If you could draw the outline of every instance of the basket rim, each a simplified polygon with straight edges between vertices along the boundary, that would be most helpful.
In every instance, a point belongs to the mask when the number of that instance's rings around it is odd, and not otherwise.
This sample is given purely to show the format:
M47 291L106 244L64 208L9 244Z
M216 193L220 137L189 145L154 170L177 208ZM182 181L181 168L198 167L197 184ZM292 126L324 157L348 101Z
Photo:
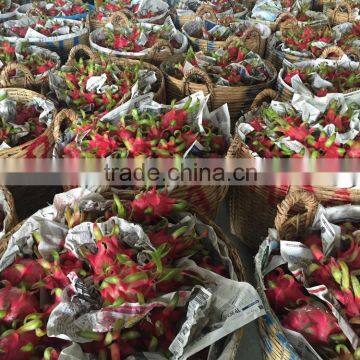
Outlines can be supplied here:
M39 137L16 146L0 151L0 158L5 157L9 154L15 154L28 147L32 144L36 142L37 139L42 137L45 136L52 139L52 129L54 120L57 112L56 108L54 108L53 111L53 118L51 123ZM25 93L30 96L33 97L40 97L43 99L47 99L46 96L31 90L27 89L13 87L7 88L2 88L3 91L5 91L9 94L9 98L10 98L16 99L16 95L14 96L10 94L16 92L19 93Z
M230 92L236 92L240 89L244 88L249 89L255 89L260 86L268 85L275 81L277 77L277 73L276 69L273 64L269 61L265 59L264 61L271 70L273 72L273 76L265 82L253 85L229 86L217 85L213 84L214 86L214 92L215 94L217 89L219 91ZM161 63L160 68L166 77L170 79L174 82L184 83L184 79L179 79L176 77L167 73L165 67L167 65L173 63L174 60L178 60L185 56L184 54L176 54ZM202 83L197 83L190 81L189 82L190 85L206 85Z

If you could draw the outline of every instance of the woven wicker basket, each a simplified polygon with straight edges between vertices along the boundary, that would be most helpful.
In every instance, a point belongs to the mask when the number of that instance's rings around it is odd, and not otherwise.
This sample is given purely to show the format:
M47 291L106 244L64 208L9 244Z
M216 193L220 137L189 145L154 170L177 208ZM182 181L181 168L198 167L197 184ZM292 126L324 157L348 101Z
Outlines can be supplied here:
M310 59L309 57L280 51L275 52L277 55L281 54L280 57L281 60L285 59L290 62L293 63L302 61ZM302 27L306 26L308 24L299 22L298 21L293 19L289 19L287 20L281 24L280 29L280 38L282 38L282 32L286 30L287 29ZM312 25L312 28L318 29L328 27L328 25L320 23L321 24L318 24ZM331 52L327 53L325 54L327 55L322 54L321 57L327 57ZM324 48L324 52L326 52L328 48ZM336 56L338 56L338 53L336 53ZM333 50L335 49L331 47Z
M177 15L176 18L176 23L178 27L178 28L182 28L185 24L187 22L192 21L198 17L204 19L209 19L216 22L217 20L217 16L215 13L213 7L205 3L198 7L197 11L192 13L188 13L181 15ZM237 19L243 19L249 10L245 9L241 12L232 15Z
M24 4L17 8L16 15L17 19L34 14L33 10L39 10L39 8L34 8L32 3L33 2ZM88 13L84 12L85 13L81 13L65 16L55 16L56 18L74 20L81 20L86 18ZM43 8L47 5L46 1L40 1L39 5ZM92 12L94 8L94 6L88 3L89 9L87 9L91 12ZM42 14L42 13L38 11L38 14Z
M122 52L109 49L97 44L95 40L96 36L104 31L102 27L91 32L89 40L91 48L101 53L129 59L142 60L149 62L155 65L158 65L166 59L175 53L182 53L187 50L188 45L188 41L185 35L181 33L183 37L183 43L180 49L174 49L170 42L162 39L160 39L150 48L148 50L146 54L142 54ZM126 26L130 24L129 20L126 15L121 12L117 12L112 15L110 21L114 27ZM151 24L143 24L143 26L151 26Z
M265 288L263 277L258 273L262 273L259 268L255 273L257 284L257 289L264 305L267 315L259 319L259 326L260 336L264 353L264 359L269 360L301 360L301 358L288 340L278 318L269 304L264 290ZM278 211L275 220L275 226L279 233L286 237L283 238L290 239L295 233L305 231L308 227L312 225L317 209L318 203L313 195L305 191L297 190L299 191L290 191L286 196L282 203L278 205ZM266 248L261 246L255 260L257 267L266 257ZM299 205L305 208L307 212L290 216L289 211Z
M20 145L4 150L0 150L0 158L43 158L47 157L50 152L54 142L52 134L52 125L50 125L37 139L31 140ZM33 91L25 89L17 88L4 88L9 98L21 103L29 102L32 98L37 97L41 97L45 99L45 96L39 94ZM56 114L56 109L53 112L53 119Z
M155 18L145 19L141 19L135 18L133 13L128 10L124 9L120 11L120 12L126 15L127 19L128 20L143 23L149 23L162 25L164 22L167 16L169 16L169 12L168 11L163 14L158 16ZM103 27L109 22L111 22L111 16L103 17L103 19L101 20L97 20L93 15L89 15L89 23L90 31L94 31L95 30Z
M183 199L194 206L196 206L199 212L211 218L215 218L221 203L225 198L228 190L228 186L180 186L171 191L172 196ZM55 143L60 140L63 132L77 117L74 111L68 109L64 109L58 113L54 121L53 136Z
M326 7L334 5L336 2L336 0L313 0L313 8L316 10L323 11Z
M291 54L287 54L275 48L275 46L278 40L276 34L274 34L268 43L265 57L268 61L272 63L278 72L283 66L283 61L286 60L291 63L295 63L303 61L311 60L313 59L302 57L296 56ZM337 60L341 58L345 54L343 50L336 46L330 46L325 48L319 58L329 58L333 60ZM352 54L356 59L357 53L355 50Z
M154 85L154 89L156 89L154 95L154 100L164 104L166 100L165 86L165 82L164 77L162 73L158 68L151 64L145 62L141 62L137 60L117 58L113 57L112 56L111 61L121 67L139 65L139 68L154 71L156 75L157 81ZM92 51L88 46L84 45L78 45L71 50L69 54L68 60L66 64L68 67L76 59L79 53L84 53L88 58L93 59L97 59L97 54ZM130 99L131 93L124 95L117 105L119 105L125 102Z
M341 2L340 2L335 6L334 10L330 7L325 10L325 12L329 19L330 23L334 26L342 23L351 22L355 21L356 17L350 5L350 4L345 1Z
M47 37L43 39L35 38L31 38L27 39L30 45L34 45L36 46L45 48L58 53L62 60L66 61L68 55L71 49L75 46L81 44L88 44L89 38L89 31L87 27L85 27L79 31L80 32L51 37ZM14 37L4 37L3 40L7 41L13 44L19 43L18 42L23 39L18 37L12 36ZM75 24L81 24L81 21L70 20L66 20L67 22L71 22ZM20 20L11 20L7 22L10 25L12 21L16 22Z
M276 205L285 198L290 186L283 186L251 186L247 187L239 186L230 188L229 192L230 226L231 232L252 249L256 250L261 242L267 234L267 229L272 227L276 213ZM319 201L326 205L336 205L351 202L355 204L360 204L360 189L353 188L319 187L303 186L302 188L312 192ZM236 136L231 144L227 154L227 158L252 158L249 148L245 145L239 136ZM271 100L277 98L277 93L272 90L266 90L255 99L252 110L256 110L265 100L269 99ZM253 216L256 212L256 217Z
M44 76L40 76L34 77L31 72L29 68L19 62L7 64L2 70L0 76L0 87L11 87L26 88L45 93L48 87L48 73ZM60 58L57 53L51 52L46 49L42 49L46 52L50 53L52 59L56 60L56 64L53 70L58 69L61 63ZM10 76L15 70L16 72L16 76ZM20 73L23 76L19 76Z
M11 9L9 12L0 14L0 23L13 19L16 17L16 13L19 6L19 5L12 2Z
M210 101L210 109L213 110L227 103L228 105L232 122L236 121L241 111L246 110L256 95L264 89L270 87L274 84L276 76L276 71L272 64L267 61L267 65L274 75L272 78L265 83L246 86L215 86L207 74L199 68L194 68L187 72L181 80L175 77L170 75L165 72L166 66L170 64L175 64L184 60L184 56L175 56L161 64L161 68L165 74L166 86L166 90L168 101L175 99L179 100L195 92L202 91L206 94L211 94ZM203 84L192 82L191 78L195 75L200 77L204 80Z
M7 187L3 186L0 186L0 190L4 195L5 200L8 205L10 212L9 210L7 221L5 225L4 232L6 233L10 231L17 223L18 222L17 217L15 206L14 199L12 194Z
M274 32L281 29L280 28L280 27L282 23L289 19L293 19L294 17L295 16L290 13L288 13L287 12L279 15L275 21L270 21L254 18L251 17L249 13L246 18L246 19L255 23L263 24L269 27L273 33Z
M212 227L219 239L223 242L226 247L234 269L234 271L239 281L246 281L245 270L237 250L230 240L229 240L220 227L204 214L202 214L195 208L191 208L191 212L203 223ZM240 328L227 337L230 337L229 341L226 345L226 350L227 360L236 360L237 357L238 347L240 343L244 332L244 328ZM3 255L7 248L11 236L20 229L24 222L21 222L11 229L0 242L0 257ZM135 192L130 190L131 191L121 191L117 192L121 200L133 199ZM111 193L101 194L106 198L113 199L113 194Z
M243 33L241 37L238 37L244 44L248 49L257 53L261 56L263 56L265 51L267 38L270 36L271 30L267 27L269 33L264 38L259 28L252 26L249 22L249 25ZM218 49L223 48L227 45L228 41L232 39L235 36L230 36L227 40L223 41L213 41L204 39L189 35L186 29L189 25L191 29L192 21L187 23L182 27L183 31L188 37L193 47L196 51L214 51Z
M285 83L283 77L285 69L283 67L279 72L278 74L277 85L278 94L277 99L279 101L286 102L290 102L294 94L294 91L292 87ZM325 50L320 58L324 58L331 53L334 54L338 54L338 59L340 59L344 54L344 53L341 49L334 46L326 49ZM359 90L355 88L353 89L349 89L344 93L348 94L354 91ZM296 67L296 62L294 65L295 69Z

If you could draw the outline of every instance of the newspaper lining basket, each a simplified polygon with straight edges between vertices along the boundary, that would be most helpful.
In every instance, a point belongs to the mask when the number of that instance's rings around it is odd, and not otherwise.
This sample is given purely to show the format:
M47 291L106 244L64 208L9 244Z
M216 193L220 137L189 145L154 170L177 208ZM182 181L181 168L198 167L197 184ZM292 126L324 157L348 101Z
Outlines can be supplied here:
M52 131L53 124L51 124L37 139L31 140L24 143L20 145L4 150L0 150L0 158L46 158L51 151L54 141ZM40 97L45 99L45 96L30 90L18 88L4 88L9 98L21 102L26 102L31 101L32 98L36 97ZM56 109L53 112L53 119L56 114Z
M200 213L210 218L214 219L216 216L221 203L226 197L228 190L228 186L209 186L195 185L193 186L178 186L170 192L172 197L183 199L197 208ZM67 109L62 109L57 115L54 120L53 135L54 141L55 143L60 140L63 132L65 128L74 121L75 121L77 117L74 111Z
M212 227L218 237L226 247L234 269L234 271L239 281L246 281L245 270L237 250L230 240L229 240L220 227L207 216L204 214L200 213L196 207L191 207L190 210L201 222ZM240 328L226 337L227 342L220 340L226 349L227 353L227 360L236 360L237 353L239 344L240 344L244 332L244 328ZM9 230L0 243L0 256L2 256L6 250L11 236L19 230L24 223L24 220L15 226L10 230ZM132 200L137 193L136 191L130 190L123 190L119 191L113 191L119 195L121 200ZM100 194L107 199L112 199L113 195L113 192L108 192Z
M176 13L176 23L178 27L178 28L182 28L185 24L185 23L193 20L199 17L203 19L209 18L210 19L216 22L218 17L221 16L216 14L211 6L205 3L202 3L198 8L195 13L190 11L186 13L180 15ZM245 9L242 12L233 14L233 16L237 19L243 19L249 10Z
M185 52L188 46L188 40L186 36L178 30L176 30L178 35L181 37L182 41L180 48L174 48L168 40L162 39L158 39L152 47L138 53L134 52L119 51L104 47L97 43L97 39L103 37L104 35L105 28L98 28L90 33L89 42L92 49L100 53L128 59L143 60L151 63L155 65L159 65L163 61L175 53L178 54ZM110 21L114 28L131 25L131 23L127 16L122 12L116 12L111 16ZM153 24L143 23L142 26L146 28L151 28L157 24Z
M8 87L29 88L43 93L48 85L48 74L42 76L34 77L29 68L19 62L14 62L6 65L2 70L0 74L0 85L3 87ZM61 61L59 55L46 49L41 49L50 57L57 62L53 70L60 68ZM10 76L15 70L16 72L16 76ZM22 72L22 77L17 75ZM33 48L39 48L35 46Z
M180 62L184 59L184 56L174 56L162 63L160 67L165 74L166 90L168 101L175 99L179 100L188 95L202 90L206 94L210 94L210 110L214 110L227 102L232 122L236 121L240 112L246 109L251 103L253 98L262 90L271 86L275 83L276 75L276 71L272 64L266 61L266 64L272 73L274 75L265 83L246 86L216 86L205 72L199 68L194 68L187 72L181 80L171 75L167 74L165 70L166 66L172 64ZM196 83L191 81L192 76L197 76L203 79L205 83Z
M33 7L33 3L26 3L17 8L16 13L16 18L19 19L26 16L29 16L29 14L33 13L32 10L37 10L39 9ZM83 12L85 13L80 13L71 15L63 16L55 16L55 18L63 19L76 20L82 20L86 18L88 14L88 12ZM94 9L94 5L88 4L87 4L89 12L91 13ZM44 2L40 1L40 6L44 6L48 3Z
M243 21L244 25L248 26L240 37L234 36L229 36L227 40L221 41L216 41L208 40L189 35L189 34L186 30L187 26L191 25L192 21L187 23L183 27L183 31L188 37L191 43L196 51L214 51L221 48L225 47L230 40L231 42L233 38L237 38L241 40L248 49L257 53L261 56L263 56L265 52L266 44L267 40L271 33L271 31L266 25L260 24L253 24L248 21ZM260 31L259 27L262 28Z
M287 102L291 102L291 100L294 94L294 90L293 89L290 85L286 84L283 78L283 77L285 69L284 66L279 72L278 74L277 85L278 94L277 99L278 101ZM322 55L321 58L325 58L325 55L327 55L331 52L332 53L337 53L338 55L338 61L344 54L344 52L339 48L335 46L325 49L325 50ZM350 89L344 92L344 93L349 94L352 92L359 90L360 89L355 88L354 89Z
M3 22L10 20L16 17L17 10L19 6L19 5L12 2L11 5L12 8L10 9L11 11L1 14L0 15L0 23Z
M264 305L267 315L259 319L259 328L262 345L265 353L264 358L268 360L288 360L292 359L300 360L301 358L287 339L279 320L269 304L265 292L265 287L263 279L258 268L266 256L266 250L265 246L261 245L255 259L257 270L255 274L257 285L257 289ZM275 227L279 233L286 233L286 238L290 238L296 233L305 231L313 223L318 205L316 198L312 194L302 190L296 191L289 191L282 203L278 205L278 209L275 221ZM306 213L299 213L295 215L288 214L294 207L300 205L306 209Z
M289 189L288 185L276 186L257 186L253 185L248 187L238 186L230 187L229 195L230 230L235 235L243 242L252 249L256 250L267 234L267 229L272 227L276 213L276 205L284 199ZM307 190L314 194L317 200L325 205L337 205L351 202L354 204L360 204L360 189L354 188L320 187L304 186L302 188ZM227 158L253 158L249 149L237 134L229 147ZM265 99L277 99L277 92L270 89L266 89L255 98L252 108L255 112Z
M165 84L164 76L160 70L155 66L151 64L146 62L142 62L138 60L122 58L111 57L111 61L122 67L130 65L134 66L137 65L142 69L150 70L155 72L157 80L156 84L154 86L158 89L154 94L154 100L161 103L166 101ZM88 46L84 45L78 45L73 48L70 52L66 65L71 65L71 63L76 58L78 53L83 53L91 59L96 59L97 54L92 51ZM131 94L127 94L120 100L119 104L126 102L129 98Z
M71 49L75 46L81 44L88 44L89 38L89 33L88 29L85 25L81 30L75 33L68 34L50 37L45 37L44 39L36 38L31 38L27 39L30 45L34 45L36 46L45 48L58 53L62 60L66 61L68 55ZM3 37L4 40L14 44L23 39L18 37L13 36L11 37ZM81 24L80 21L64 19L64 21L71 22L75 24ZM16 22L20 20L10 20L9 22L5 22L10 24L12 21Z
M325 8L325 12L328 17L330 22L333 26L348 22L352 22L356 20L356 15L354 14L350 4L345 1L336 4L335 8L329 7Z

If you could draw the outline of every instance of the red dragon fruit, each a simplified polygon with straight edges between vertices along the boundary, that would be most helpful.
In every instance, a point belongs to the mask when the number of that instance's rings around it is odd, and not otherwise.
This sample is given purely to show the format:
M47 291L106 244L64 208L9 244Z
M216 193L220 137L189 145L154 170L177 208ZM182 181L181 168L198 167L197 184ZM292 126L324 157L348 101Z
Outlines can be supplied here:
M341 290L333 290L333 293L338 301L340 302L345 310L346 316L349 318L358 317L360 314L360 309L356 300L353 292L351 289L351 285L353 285L355 291L357 296L359 293L357 278L354 276L350 276L349 269L347 265L344 261L340 260L339 263L341 270L342 275L341 280Z
M338 253L338 259L341 259L345 261L351 270L355 270L360 269L360 245L357 239L352 238L350 241L350 244L346 250L340 250Z
M42 267L36 260L20 258L18 259L12 264L1 272L1 279L9 281L14 286L22 283L27 286L30 287L36 283L44 277L45 273Z
M266 288L267 286L266 294L271 306L275 311L277 313L282 313L286 311L286 308L292 308L299 305L302 302L308 303L309 297L304 294L303 288L296 280L293 276L289 274L285 274L282 268L279 267L266 276L265 280Z
M308 270L308 274L310 278L310 282L315 285L319 285L323 284L330 289L337 288L339 283L341 285L341 278L342 274L336 261L333 257L325 264L319 264L313 263L309 265Z
M27 360L31 358L41 338L37 336L36 331L38 329L42 326L41 320L35 319L27 322L18 329L16 330L9 330L2 334L0 341L0 354L1 359L10 360Z
M17 288L11 286L11 284L7 282L4 288L0 289L0 313L2 322L10 323L14 320L21 320L31 313L35 313L39 311L39 304L36 298L33 294Z
M167 216L173 212L178 210L182 210L187 206L184 202L167 196L165 192L159 193L155 188L147 192L139 195L138 195L134 201L132 201L133 216L136 221L143 221L150 222L159 217Z
M296 309L292 310L282 318L282 323L284 327L302 334L310 343L328 345L332 337L338 336L342 332L335 317L328 311L317 306L308 304Z

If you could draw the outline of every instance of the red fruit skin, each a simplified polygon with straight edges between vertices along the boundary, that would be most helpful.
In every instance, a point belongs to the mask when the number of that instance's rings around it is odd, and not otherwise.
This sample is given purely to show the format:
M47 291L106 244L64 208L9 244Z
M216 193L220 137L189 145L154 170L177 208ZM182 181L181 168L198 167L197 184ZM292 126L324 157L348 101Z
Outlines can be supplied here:
M33 355L32 352L28 352L20 351L22 347L30 343L34 345L34 348L39 342L40 337L37 337L34 331L31 331L23 333L19 333L15 331L0 339L0 349L5 353L0 355L0 360L29 360L31 355Z
M155 188L151 190L142 194L132 202L132 208L134 212L134 219L137 221L150 221L156 218L168 215L172 213L173 206L176 202L176 199L170 198L166 194L157 192ZM145 210L149 208L153 209L152 210L152 214L148 215L144 214Z
M342 306L345 310L346 316L350 319L354 317L358 317L360 315L360 311L358 307L357 302L351 290L345 290L341 291L336 289L331 291L335 297L342 305Z
M14 320L22 320L28 315L32 313L39 312L39 305L38 301L35 296L29 293L14 287L12 287L10 283L8 283L4 288L0 289L0 309L6 312L5 316L0 320L1 322L10 323Z
M299 308L292 310L283 317L282 324L285 328L301 333L311 344L328 345L330 335L341 333L341 330L335 317L327 311L312 305L306 305Z
M184 125L186 121L188 113L185 110L181 109L173 109L168 112L162 116L162 126L164 129L168 129L170 131L181 130Z
M292 275L285 274L282 268L277 268L265 277L266 293L268 299L271 306L275 311L277 313L281 313L286 312L287 308L291 308L297 306L301 302L308 302L309 297L304 294L303 288L296 280Z
M344 260L347 264L348 265L350 270L355 270L360 269L360 246L356 240L352 239L350 243L350 245L346 250L338 252L338 259L340 260Z
M45 273L42 267L36 260L30 259L23 259L21 258L17 260L7 268L3 270L0 276L2 280L8 280L11 284L15 286L22 282L29 287L33 285L43 278L45 277Z

